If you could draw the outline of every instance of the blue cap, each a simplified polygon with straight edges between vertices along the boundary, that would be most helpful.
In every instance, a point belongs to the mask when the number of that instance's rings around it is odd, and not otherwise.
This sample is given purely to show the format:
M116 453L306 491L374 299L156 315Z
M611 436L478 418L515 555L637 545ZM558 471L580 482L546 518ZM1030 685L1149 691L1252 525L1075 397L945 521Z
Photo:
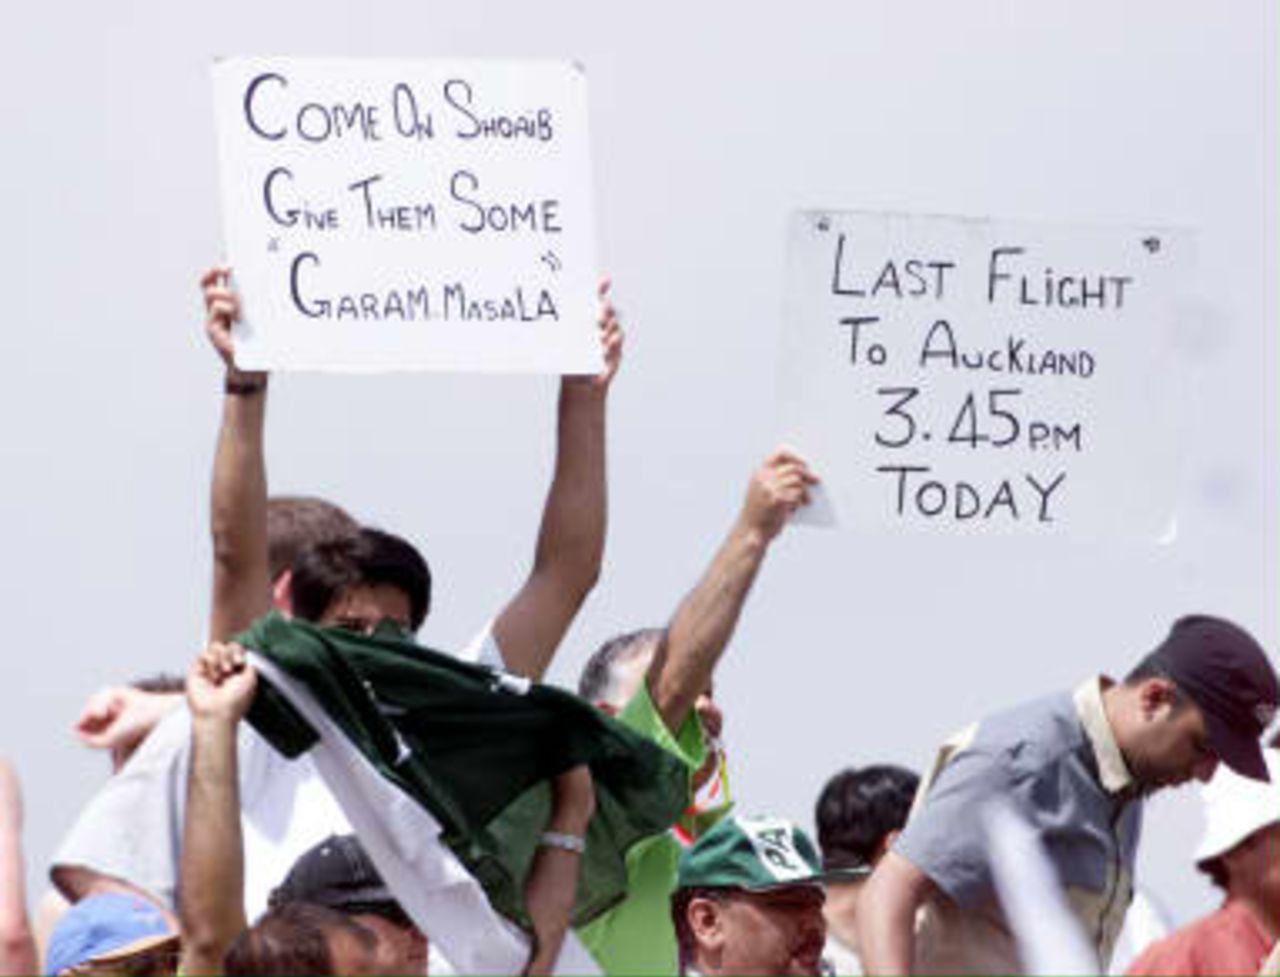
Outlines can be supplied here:
M52 932L46 954L45 974L56 975L87 961L138 952L177 938L168 921L155 905L137 896L120 892L107 892L85 898L71 906L61 917Z

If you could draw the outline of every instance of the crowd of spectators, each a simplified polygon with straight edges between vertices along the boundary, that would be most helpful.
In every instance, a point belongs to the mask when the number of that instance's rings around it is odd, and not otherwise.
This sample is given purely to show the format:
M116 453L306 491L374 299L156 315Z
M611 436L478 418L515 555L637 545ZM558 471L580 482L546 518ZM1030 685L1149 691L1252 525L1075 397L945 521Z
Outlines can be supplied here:
M202 279L207 337L226 369L210 496L213 588L208 643L178 675L148 677L93 693L74 725L83 742L110 755L110 774L86 802L49 866L50 886L30 912L24 886L20 785L0 758L0 974L387 974L432 973L799 974L1025 972L1032 955L995 868L987 811L996 802L1013 811L1033 835L1053 880L1043 917L1089 951L1091 967L1107 972L1133 898L1144 802L1155 790L1201 780L1208 824L1200 849L1186 853L1225 893L1220 910L1139 950L1129 974L1280 973L1280 752L1262 747L1280 698L1275 670L1254 637L1226 619L1196 613L1177 620L1118 679L1093 675L1073 689L987 715L942 740L935 760L919 773L877 761L834 773L814 803L817 844L799 825L766 812L738 811L730 794L723 726L751 705L717 700L715 674L772 544L818 482L805 459L780 447L749 477L740 509L700 577L664 622L630 622L588 659L575 693L542 681L563 637L600 576L606 531L606 408L624 337L605 282L599 295L600 375L561 380L554 468L528 578L461 651L429 649L415 637L431 610L432 571L412 543L316 497L269 497L263 435L269 376L236 367L232 330L240 305L227 268L212 268ZM1040 911L1042 893L1018 891Z

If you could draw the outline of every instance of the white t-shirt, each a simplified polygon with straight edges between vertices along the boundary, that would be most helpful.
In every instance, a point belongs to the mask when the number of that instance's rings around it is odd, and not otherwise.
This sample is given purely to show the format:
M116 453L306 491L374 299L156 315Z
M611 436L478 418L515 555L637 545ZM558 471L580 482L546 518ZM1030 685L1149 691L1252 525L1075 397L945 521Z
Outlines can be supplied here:
M190 716L184 704L160 722L122 769L109 779L85 807L53 858L51 873L56 884L60 867L76 866L120 878L146 890L173 909L176 904L191 738ZM302 854L331 835L351 833L350 824L307 755L289 761L245 722L238 731L238 757L245 865L245 910L251 920L266 910L268 896ZM467 662L503 669L504 660L489 623L457 657Z
M828 932L822 955L824 967L823 972L834 977L860 977L863 973L861 961L854 949L850 947L833 934Z

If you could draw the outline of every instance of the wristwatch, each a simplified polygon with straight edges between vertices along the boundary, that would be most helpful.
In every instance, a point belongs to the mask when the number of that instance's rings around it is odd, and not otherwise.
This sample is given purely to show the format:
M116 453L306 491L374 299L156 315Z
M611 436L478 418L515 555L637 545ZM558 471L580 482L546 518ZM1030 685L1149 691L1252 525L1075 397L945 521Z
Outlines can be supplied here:
M585 849L585 840L582 836L566 833L550 831L545 831L540 834L538 841L540 846L555 848L579 854L583 853Z

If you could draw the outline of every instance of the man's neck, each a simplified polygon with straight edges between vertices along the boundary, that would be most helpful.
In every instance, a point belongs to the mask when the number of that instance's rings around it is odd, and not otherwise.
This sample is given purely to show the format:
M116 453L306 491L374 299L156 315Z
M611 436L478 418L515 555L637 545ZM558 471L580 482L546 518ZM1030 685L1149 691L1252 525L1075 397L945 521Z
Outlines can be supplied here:
M829 932L848 948L856 950L858 946L857 935L857 925L858 911L861 895L865 882L861 880L846 882L832 882L827 885L826 901L823 910Z
M1104 675L1100 680L1103 710L1113 735L1117 740L1117 746L1121 737L1121 727L1122 701L1127 691L1124 686L1119 684Z
M1268 906L1259 893L1234 893L1228 896L1228 901L1239 903L1248 909L1255 921L1259 924L1270 943L1275 943L1280 937L1280 906Z
M1132 693L1128 687L1102 675L1099 679L1101 687L1101 699L1103 714L1124 767L1126 776L1133 777L1133 768L1125 744L1128 738L1128 728L1126 724L1126 698ZM1135 777L1121 793L1126 796L1139 796L1142 791L1142 784Z

